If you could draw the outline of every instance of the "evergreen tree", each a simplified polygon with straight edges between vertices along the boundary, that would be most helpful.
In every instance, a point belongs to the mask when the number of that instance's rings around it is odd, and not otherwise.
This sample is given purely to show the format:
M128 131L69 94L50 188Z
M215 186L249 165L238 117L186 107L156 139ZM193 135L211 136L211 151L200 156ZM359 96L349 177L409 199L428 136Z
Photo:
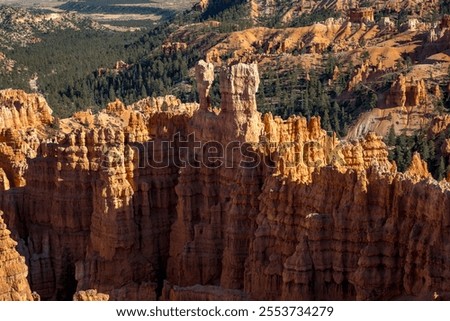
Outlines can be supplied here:
M341 130L340 125L340 108L339 104L335 101L334 100L332 111L332 126L334 131L338 133L340 133Z
M369 103L369 108L372 109L377 107L377 102L378 98L376 93L374 91L370 91L369 94L369 99L368 97Z
M329 115L328 109L325 109L323 113L322 119L322 126L326 131L331 132L332 130L332 128Z
M148 96L148 94L146 88L144 84L142 84L141 89L141 98L144 98Z
M109 93L108 95L109 101L115 101L116 97L114 88L115 87L111 86L109 88Z
M446 177L446 169L445 160L443 156L440 156L438 163L438 165L436 175L436 179L440 181L441 180Z
M389 133L388 133L386 142L388 146L395 146L396 140L396 136L394 127L393 124L390 128Z
M398 167L398 169L402 172L406 170L410 163L412 154L410 149L408 146L407 137L403 134L399 136L398 135L397 139L395 151L395 155L394 159L396 160Z
M418 137L418 149L422 159L428 162L430 159L430 151L428 142L426 140L426 136L424 135Z

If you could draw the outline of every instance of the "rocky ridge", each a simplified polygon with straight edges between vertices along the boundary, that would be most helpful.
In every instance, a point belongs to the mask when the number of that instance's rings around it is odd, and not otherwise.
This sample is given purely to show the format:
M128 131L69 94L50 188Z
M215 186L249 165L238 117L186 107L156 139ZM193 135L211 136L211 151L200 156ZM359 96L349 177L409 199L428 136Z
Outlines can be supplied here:
M193 39L187 46L198 48L205 53L206 60L217 67L235 60L246 62L258 62L263 80L265 94L260 96L264 110L271 110L284 117L290 114L277 104L279 100L269 89L275 78L280 79L281 85L291 86L294 93L301 92L309 74L321 73L324 79L323 84L331 95L340 107L350 105L358 111L348 131L337 128L341 135L349 134L347 138L352 139L363 137L371 130L384 137L393 126L396 133L411 134L415 131L427 128L432 118L440 113L438 106L448 94L448 68L450 60L448 54L448 19L445 15L431 18L433 11L437 12L439 1L430 1L425 5L418 1L392 1L388 3L379 1L248 1L261 21L255 21L252 27L222 35L211 22L182 26L168 37L168 43L179 42L191 35ZM307 26L288 28L289 24L275 24L277 28L265 27L274 25L264 20L278 14L282 15L292 9L294 19L300 16L295 10L318 10L327 6L343 11L340 18L321 19L322 15L315 17L315 23ZM372 7L374 12L379 12L375 20L352 19L350 8L358 7ZM375 95L357 106L353 105L362 92L366 97L370 91ZM291 99L296 101L297 107L284 99L286 109L304 109L298 106L301 94ZM330 65L340 65L334 74L321 72ZM292 75L300 81L291 82L286 75ZM407 17L397 19L407 12ZM214 31L205 34L205 29ZM318 111L323 117L324 112ZM207 7L207 1L202 3ZM380 12L385 16L379 17Z
M277 16L282 23L288 23L302 14L322 12L327 10L347 14L348 10L352 8L356 8L365 7L372 8L377 11L388 10L392 12L399 12L402 10L408 10L419 16L423 16L426 14L439 9L439 1L433 0L426 3L416 0L409 1L393 0L388 2L379 0L359 1L361 0L337 0L333 1L325 0L295 0L291 1L275 0L246 0L242 1L228 1L229 6L237 2L249 3L251 16L255 20ZM201 0L197 6L201 10L206 10L208 6L219 1L211 0Z
M60 122L58 132L48 127L37 135L39 144L30 145L32 152L17 151L25 165L15 180L21 183L4 187L0 195L0 207L20 244L30 270L30 285L44 299L71 299L76 291L94 288L115 300L192 299L257 299L267 300L384 299L408 297L431 298L432 293L450 292L449 251L449 184L431 179L421 159L416 155L409 172L399 173L389 160L386 146L376 134L368 134L363 140L343 141L321 129L319 118L292 117L286 120L257 112L255 96L260 82L257 64L234 63L220 69L221 109L214 108L208 99L214 66L201 61L196 69L200 104L183 104L174 97L150 98L128 107L117 101L98 114L82 112ZM33 126L31 122L24 122L10 129L13 136ZM2 162L3 180L8 177L9 169ZM14 104L2 104L6 110L14 110Z
M41 41L38 34L52 32L56 30L72 29L70 30L91 29L96 30L104 28L101 25L91 20L72 13L60 13L27 9L0 5L0 47L11 48L18 45L24 46Z

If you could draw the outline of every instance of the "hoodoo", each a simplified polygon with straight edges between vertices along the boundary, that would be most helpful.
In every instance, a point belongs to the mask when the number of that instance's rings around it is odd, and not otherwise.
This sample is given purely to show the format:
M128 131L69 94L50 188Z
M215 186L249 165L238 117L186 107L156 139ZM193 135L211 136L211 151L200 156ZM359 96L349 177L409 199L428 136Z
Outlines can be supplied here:
M2 140L1 159L3 186L0 196L0 206L10 227L18 238L30 272L30 286L45 299L71 299L78 290L97 289L101 295L94 291L78 292L75 297L81 300L107 299L117 300L192 299L325 300L360 299L431 298L433 293L449 293L450 235L450 187L446 181L438 182L429 176L425 163L416 155L409 171L401 174L389 160L387 147L377 135L370 133L363 140L343 141L322 129L319 118L294 116L286 120L258 112L256 104L259 76L256 64L234 63L220 70L221 109L211 108L208 96L214 77L214 66L201 61L196 69L200 104L184 104L173 97L149 98L129 106L116 101L97 114L80 114L60 121L59 130L49 129L48 114L40 98L33 98L35 102L21 119L21 126L9 126L8 136L22 142L26 148L13 149L6 139ZM7 299L32 299L26 279L26 267L2 221L0 243L5 263L0 266L1 297ZM16 104L2 103L1 123L8 122ZM23 133L38 125L40 129L31 144ZM16 99L22 107L30 96L18 95ZM16 159L20 159L21 171L15 171ZM8 187L7 180L22 182Z

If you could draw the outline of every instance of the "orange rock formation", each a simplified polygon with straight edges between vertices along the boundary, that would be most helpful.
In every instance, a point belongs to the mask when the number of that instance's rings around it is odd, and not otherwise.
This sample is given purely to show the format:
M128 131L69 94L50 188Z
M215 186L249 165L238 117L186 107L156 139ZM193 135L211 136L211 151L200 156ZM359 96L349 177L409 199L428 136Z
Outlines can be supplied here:
M211 65L201 61L196 70L200 104L183 104L174 97L149 98L129 107L116 101L97 115L85 114L61 121L61 131L39 139L39 144L29 144L31 153L20 153L24 167L20 173L23 184L8 188L9 157L2 162L0 202L10 226L24 242L32 289L46 299L71 298L76 291L94 288L114 300L191 299L288 299L301 300L324 299L387 299L406 296L431 298L434 292L450 292L450 267L449 228L450 186L445 182L435 182L429 175L423 163L416 157L408 173L398 173L387 157L387 149L380 137L369 133L364 140L339 141L336 136L321 129L319 118L292 117L286 121L268 114L263 116L257 111L255 95L259 84L257 64L236 63L220 69L221 110L211 108L208 98L214 71ZM15 136L19 129L11 129L11 136Z
M99 293L94 289L90 289L92 290L83 291L79 291L73 295L73 301L108 301L109 299L109 295L101 293Z
M354 8L349 11L349 18L350 22L355 23L361 23L374 22L374 12L373 8Z
M25 263L25 259L16 250L17 242L11 239L10 232L5 225L2 216L4 213L0 212L0 301L10 300L19 301L33 301L33 297L27 280L28 268Z
M400 75L396 81L394 82L386 99L386 107L402 107L407 106L407 107L420 105L420 103L425 101L427 97L427 89L423 80L417 81L411 80L409 83L404 76Z

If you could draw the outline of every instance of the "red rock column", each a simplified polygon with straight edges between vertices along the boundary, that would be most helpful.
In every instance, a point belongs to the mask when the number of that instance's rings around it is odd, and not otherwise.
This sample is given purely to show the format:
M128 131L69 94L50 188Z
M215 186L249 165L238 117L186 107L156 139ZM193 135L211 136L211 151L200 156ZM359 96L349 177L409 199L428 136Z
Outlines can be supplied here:
M33 299L29 285L27 280L28 268L25 263L25 259L16 251L17 242L10 238L11 233L7 228L2 217L3 213L0 211L0 301L33 301Z

